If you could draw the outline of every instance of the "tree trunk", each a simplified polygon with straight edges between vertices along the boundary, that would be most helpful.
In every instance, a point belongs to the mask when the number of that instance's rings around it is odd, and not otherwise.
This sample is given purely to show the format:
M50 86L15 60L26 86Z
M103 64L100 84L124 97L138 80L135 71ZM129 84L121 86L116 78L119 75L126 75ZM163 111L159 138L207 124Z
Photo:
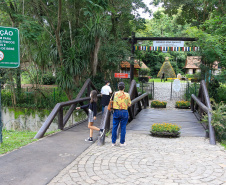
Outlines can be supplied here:
M61 66L63 66L63 55L61 46L60 37L61 20L62 10L62 1L60 0L58 0L58 19L57 28L55 32L56 38L57 50L58 48L59 55Z
M10 80L11 84L10 82L11 91L13 95L12 94L13 98L12 96L12 103L14 107L16 104L16 98L15 87L13 78L12 73L12 72L10 69L9 76Z
M20 96L21 92L21 67L19 66L16 70L16 78L17 92L17 96Z
M93 76L97 75L96 74L98 62L98 54L101 42L101 38L100 37L96 37L95 40L95 46L93 56L93 61L92 68Z

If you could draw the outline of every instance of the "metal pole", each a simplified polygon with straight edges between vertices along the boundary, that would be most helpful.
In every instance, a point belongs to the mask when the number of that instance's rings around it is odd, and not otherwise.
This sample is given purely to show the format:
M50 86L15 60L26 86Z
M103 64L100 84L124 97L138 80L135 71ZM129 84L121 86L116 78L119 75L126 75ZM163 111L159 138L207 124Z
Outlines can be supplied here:
M186 85L186 102L187 100L187 83Z
M55 87L54 89L54 106L55 104Z
M187 82L188 84L188 96L190 92L190 87L189 82Z
M143 79L142 81L142 95L143 93Z
M3 141L2 136L2 128L3 128L1 114L1 81L0 83L0 145Z
M170 100L172 100L172 81L171 84L171 91Z
M27 92L25 92L26 94L26 99L28 105L28 86L27 88Z
M196 82L194 83L195 89L195 96L197 96L196 89Z
M132 81L134 77L134 50L135 36L135 32L132 32L131 48L132 56L131 58L132 62L130 65L130 81Z

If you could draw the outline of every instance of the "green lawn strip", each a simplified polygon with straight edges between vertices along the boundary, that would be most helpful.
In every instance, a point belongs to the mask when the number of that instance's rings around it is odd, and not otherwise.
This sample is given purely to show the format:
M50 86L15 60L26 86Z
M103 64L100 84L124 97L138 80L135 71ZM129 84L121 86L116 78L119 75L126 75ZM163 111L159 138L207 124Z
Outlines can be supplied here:
M154 79L149 79L149 82L154 82L152 81L157 82L161 82L161 79L160 78L156 78ZM168 80L164 82L164 80L162 80L162 83L171 82L175 81L174 80L168 79ZM186 83L187 81L180 80L181 83ZM189 80L189 82L190 82L190 81Z
M149 82L154 82L152 81L157 82L161 82L161 80L160 78L156 78L154 79L149 79ZM165 81L166 82L171 82L171 80L166 80L168 81ZM163 81L162 79L163 84L164 83L164 79Z
M221 144L226 150L226 140L223 140L221 143Z
M3 136L3 142L0 146L0 154L3 154L8 152L19 148L35 141L37 141L37 139L34 139L35 136L37 132L25 131L19 131L7 130L3 130L2 134ZM44 135L46 136L54 133L60 131L58 130L54 131L48 132Z

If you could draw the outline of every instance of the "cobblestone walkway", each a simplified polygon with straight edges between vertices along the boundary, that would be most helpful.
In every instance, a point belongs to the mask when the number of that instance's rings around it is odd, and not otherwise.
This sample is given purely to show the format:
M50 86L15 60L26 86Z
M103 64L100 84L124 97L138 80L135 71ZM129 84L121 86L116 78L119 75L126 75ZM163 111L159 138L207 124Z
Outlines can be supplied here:
M106 144L101 147L97 146L96 143L91 146L49 183L51 185L94 184L98 185L103 184L145 184L150 185L154 184L169 185L184 185L188 184L192 185L196 184L203 185L226 185L226 151L220 145L210 145L208 140L204 138L194 137L181 137L176 139L162 138L156 138L146 134L136 134L131 131L129 131L126 136L127 146L123 147L118 146L112 147L110 138L106 138Z
M173 91L172 101L170 98L171 94L171 83L167 82L156 82L154 85L154 92L155 92L154 96L154 100L167 101L167 104L166 109L175 109L175 102L183 100L183 94L185 93L185 89L186 83L181 83L181 90L178 94Z

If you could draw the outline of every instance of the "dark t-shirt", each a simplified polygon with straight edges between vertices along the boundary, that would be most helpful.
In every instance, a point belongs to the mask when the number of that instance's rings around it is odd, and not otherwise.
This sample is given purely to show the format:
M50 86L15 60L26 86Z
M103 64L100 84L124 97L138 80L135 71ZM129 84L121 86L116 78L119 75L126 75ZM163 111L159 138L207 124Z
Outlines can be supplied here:
M81 106L81 110L82 109L88 108L93 111L95 117L97 114L97 103L95 102L91 102L93 103L90 103L86 105Z

